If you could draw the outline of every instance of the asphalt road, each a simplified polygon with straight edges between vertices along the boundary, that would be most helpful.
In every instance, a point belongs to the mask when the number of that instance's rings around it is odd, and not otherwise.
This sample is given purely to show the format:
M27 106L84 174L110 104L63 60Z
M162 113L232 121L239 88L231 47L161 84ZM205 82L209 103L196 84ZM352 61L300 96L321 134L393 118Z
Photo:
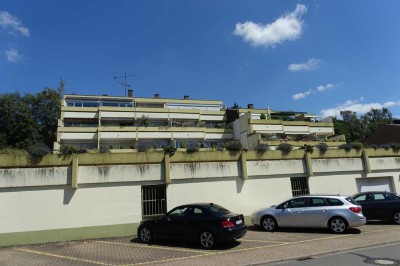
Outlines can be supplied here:
M387 244L366 248L360 249L356 249L349 251L340 253L336 253L320 256L304 258L300 260L294 260L277 263L272 264L274 265L297 266L309 266L332 265L350 265L355 266L378 265L400 265L400 242L395 243Z
M140 244L135 236L129 237L65 242L0 248L0 265L11 265L15 266L30 265L203 265L260 265L282 263L290 265L366 265L361 263L369 256L373 259L380 258L399 259L394 252L399 249L400 233L400 226L391 224L369 224L361 227L350 229L347 233L339 235L333 234L324 229L309 230L299 229L282 229L272 233L266 232L250 227L246 236L235 243L218 247L212 250L202 250L197 244L183 243L160 242L150 245ZM397 243L394 245L386 245L390 243ZM395 264L382 264L386 265L397 265Z

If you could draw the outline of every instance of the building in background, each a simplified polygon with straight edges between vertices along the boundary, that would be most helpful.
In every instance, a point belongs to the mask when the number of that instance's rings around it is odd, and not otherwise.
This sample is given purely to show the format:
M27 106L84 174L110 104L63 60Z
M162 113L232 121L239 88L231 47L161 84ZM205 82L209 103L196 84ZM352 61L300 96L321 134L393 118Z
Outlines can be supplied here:
M145 150L151 148L160 148L164 145L172 145L178 148L184 148L195 143L205 148L220 148L228 141L236 139L242 142L243 147L250 148L258 144L267 135L273 139L281 139L286 140L288 136L294 136L306 139L311 137L315 140L324 141L327 137L335 135L332 120L319 120L316 116L302 112L290 112L275 111L268 109L254 109L253 105L249 103L248 108L233 108L229 109L219 100L198 100L190 99L187 95L180 99L161 98L159 94L155 94L153 98L133 97L132 90L128 90L128 96L112 96L104 95L100 96L78 95L74 94L64 95L61 105L61 116L58 122L57 139L54 145L54 151L58 151L62 145L72 145L89 150L104 147L115 149L132 149Z

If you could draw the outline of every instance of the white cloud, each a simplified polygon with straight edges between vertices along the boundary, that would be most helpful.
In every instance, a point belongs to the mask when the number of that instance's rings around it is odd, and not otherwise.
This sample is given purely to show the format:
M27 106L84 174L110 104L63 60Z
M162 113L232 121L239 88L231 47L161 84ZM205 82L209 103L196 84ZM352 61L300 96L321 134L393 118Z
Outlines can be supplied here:
M359 100L349 100L344 103L340 104L339 103L337 107L332 108L324 109L320 112L322 117L335 116L340 117L340 112L343 111L350 111L355 112L359 114L364 114L371 110L372 108L375 109L381 109L384 107L386 108L396 106L400 106L400 101L390 101L383 103L363 103L361 102L365 99L361 96Z
M311 59L306 62L307 63L290 64L288 67L289 70L293 72L302 71L310 71L314 70L318 68L321 62L321 60L317 59Z
M308 96L313 93L322 92L332 89L336 87L336 85L331 83L327 83L329 84L317 86L315 90L311 89L310 89L305 92L297 93L292 96L293 101L294 100L297 100L302 99Z
M319 92L322 92L333 88L336 86L333 84L329 83L329 84L319 86L315 89Z
M0 11L0 25L3 30L7 30L9 33L14 34L19 34L23 36L28 37L29 35L29 29L23 26L22 25L21 21L20 21L15 17L14 17L9 13L6 11Z
M304 5L298 4L293 12L284 15L279 18L273 22L269 24L261 24L250 21L243 23L237 23L235 30L233 34L241 37L255 47L260 46L264 46L266 47L273 46L288 40L294 40L300 37L302 33L304 23L301 19L302 15L307 11L307 7Z
M292 97L293 100L298 100L306 97L312 93L312 90L310 89L304 92L294 94Z
M23 56L15 49L11 48L12 49L9 49L5 51L6 55L7 58L9 62L18 62L22 60Z

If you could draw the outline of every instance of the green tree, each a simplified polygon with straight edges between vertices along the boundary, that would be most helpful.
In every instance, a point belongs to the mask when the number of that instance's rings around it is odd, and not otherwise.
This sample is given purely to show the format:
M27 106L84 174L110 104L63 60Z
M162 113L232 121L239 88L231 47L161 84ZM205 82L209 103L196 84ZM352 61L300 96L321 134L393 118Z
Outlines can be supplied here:
M60 113L60 102L63 92L65 81L61 80L60 85L56 90L48 88L34 95L30 94L21 95L19 92L4 94L0 95L0 149L7 148L14 148L27 149L35 143L44 143L51 148L54 141L57 128L57 123Z
M372 109L365 114L359 117L356 112L348 111L341 111L342 120L335 118L333 118L335 133L339 135L344 134L348 142L363 142L376 130L379 125L387 124L392 121L392 115L390 111L386 108L380 109Z

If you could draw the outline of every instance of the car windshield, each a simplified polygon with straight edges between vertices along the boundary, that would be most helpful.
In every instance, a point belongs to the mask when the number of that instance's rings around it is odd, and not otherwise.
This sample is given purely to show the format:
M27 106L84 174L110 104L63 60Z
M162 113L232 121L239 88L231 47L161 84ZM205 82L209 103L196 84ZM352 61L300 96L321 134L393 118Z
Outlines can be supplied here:
M231 213L230 211L218 205L214 204L210 205L204 206L205 209L212 214L218 216L222 216Z
M351 197L347 197L346 200L351 203L355 205L359 205L360 204Z

